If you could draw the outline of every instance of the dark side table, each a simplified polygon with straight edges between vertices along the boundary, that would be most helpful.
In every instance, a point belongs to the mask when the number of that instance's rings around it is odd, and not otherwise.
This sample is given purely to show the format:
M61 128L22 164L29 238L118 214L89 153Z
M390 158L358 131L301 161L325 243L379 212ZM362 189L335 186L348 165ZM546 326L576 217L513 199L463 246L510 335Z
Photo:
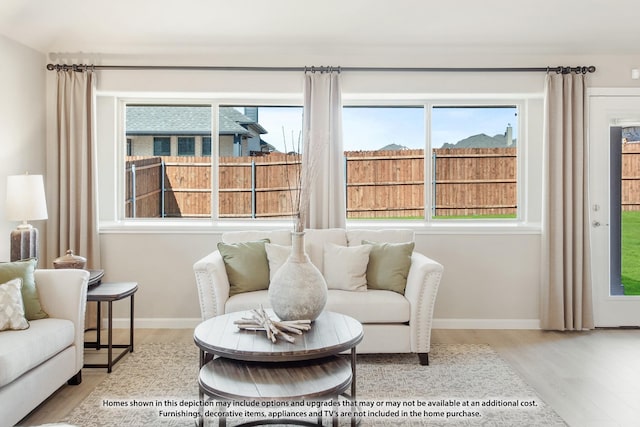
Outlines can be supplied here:
M91 269L93 270L88 270L90 274L90 276L88 280L88 283L89 289L100 284L105 273L103 269Z
M138 288L137 282L105 282L88 290L87 295L87 302L97 302L97 322L96 341L84 343L85 348L101 349L101 302L108 302L108 325L107 330L108 334L107 343L107 363L93 364L83 364L87 368L107 368L107 372L110 373L114 364L116 363L126 354L134 351L134 295ZM113 311L112 306L113 302L125 299L130 296L130 319L129 344L113 344ZM113 348L125 349L113 359Z

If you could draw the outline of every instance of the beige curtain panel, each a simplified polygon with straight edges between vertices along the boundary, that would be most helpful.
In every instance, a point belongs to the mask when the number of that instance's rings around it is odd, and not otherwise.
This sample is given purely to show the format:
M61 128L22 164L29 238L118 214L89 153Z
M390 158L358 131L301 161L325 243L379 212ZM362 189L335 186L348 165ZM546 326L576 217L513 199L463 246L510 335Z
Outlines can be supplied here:
M556 330L584 330L593 328L593 313L590 250L590 240L588 186L588 149L586 135L586 97L585 74L559 74L549 73L546 78L545 109L546 119L545 130L547 153L547 202L545 212L543 293L541 318L543 329Z
M51 207L47 230L47 264L52 265L53 259L64 254L69 249L87 258L87 269L100 269L100 250L97 217L96 164L94 95L95 91L95 76L94 72L57 71L56 106L56 134L55 143L49 146L47 152L47 191Z
M306 225L311 228L342 228L346 226L346 208L344 184L342 118L342 109L340 75L339 71L319 72L307 71L304 78L303 165L311 165L316 173L311 187L309 217Z

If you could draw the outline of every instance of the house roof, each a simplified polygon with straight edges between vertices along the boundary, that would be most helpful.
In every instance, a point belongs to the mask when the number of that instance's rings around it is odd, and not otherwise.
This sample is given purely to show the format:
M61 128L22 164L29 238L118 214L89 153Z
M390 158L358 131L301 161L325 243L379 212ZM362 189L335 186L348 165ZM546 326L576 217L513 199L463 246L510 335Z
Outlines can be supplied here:
M126 110L126 135L211 135L211 107L205 106L135 105L129 105ZM228 135L249 135L248 125L252 127L255 131L262 134L267 133L265 129L256 122L232 107L220 107L219 112L219 134Z

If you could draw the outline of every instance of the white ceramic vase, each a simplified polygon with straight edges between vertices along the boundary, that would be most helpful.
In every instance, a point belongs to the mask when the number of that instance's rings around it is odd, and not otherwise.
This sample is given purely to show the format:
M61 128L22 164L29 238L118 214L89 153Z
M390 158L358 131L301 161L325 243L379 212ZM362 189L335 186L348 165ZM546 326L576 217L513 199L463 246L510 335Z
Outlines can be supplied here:
M322 274L310 260L305 251L304 242L304 232L292 232L292 247L291 254L282 266L278 269L270 283L268 291L269 299L274 313L282 320L299 320L303 319L314 320L320 315L326 304L327 296L327 284Z

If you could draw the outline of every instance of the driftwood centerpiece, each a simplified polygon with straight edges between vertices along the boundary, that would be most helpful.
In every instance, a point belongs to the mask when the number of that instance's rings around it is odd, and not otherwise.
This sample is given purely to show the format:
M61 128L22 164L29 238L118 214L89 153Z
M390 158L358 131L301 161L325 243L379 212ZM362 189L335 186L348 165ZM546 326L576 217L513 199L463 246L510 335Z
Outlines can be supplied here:
M291 343L295 342L295 338L289 333L300 335L304 332L311 329L311 320L305 320L277 321L269 318L263 307L251 311L251 317L244 317L233 322L239 329L256 330L265 330L268 339L275 343L279 337Z

